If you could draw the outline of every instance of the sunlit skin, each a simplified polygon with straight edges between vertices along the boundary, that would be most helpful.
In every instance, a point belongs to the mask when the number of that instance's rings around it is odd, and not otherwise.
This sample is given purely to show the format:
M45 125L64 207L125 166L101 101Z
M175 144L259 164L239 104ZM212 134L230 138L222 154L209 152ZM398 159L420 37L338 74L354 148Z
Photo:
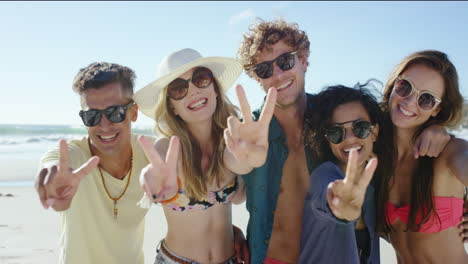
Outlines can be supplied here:
M132 105L127 111L125 121L118 123L113 123L109 121L105 115L102 116L101 121L97 126L87 128L91 147L93 154L100 157L100 166L110 174L117 178L122 179L127 173L131 163L122 163L121 160L130 160L131 152L131 122L137 121L137 105ZM84 91L82 95L83 101L83 110L96 109L102 110L113 105L127 105L131 100L125 96L122 90L120 82L114 82L106 85L98 89L89 89ZM113 137L109 140L106 140L105 137Z
M168 226L165 242L168 248L177 255L186 257L204 263L222 263L234 255L234 247L232 227L232 206L230 202L226 205L216 204L207 210L200 210L183 213L175 211L167 207L163 206ZM205 88L198 88L190 81L187 95L181 100L170 99L170 106L176 115L183 119L189 129L200 145L202 154L201 162L203 172L207 169L213 150L212 130L213 114L216 109L216 99L217 95L212 84ZM207 186L209 191L218 191L224 186L232 182L235 176L232 172L226 169L219 186L213 183ZM155 145L164 160L169 148L169 138L160 138ZM195 109L188 108L199 99L207 99L206 103ZM185 79L192 78L193 68L178 77ZM179 154L178 169L183 184L182 166Z
M68 166L68 147L65 140L60 140L60 158L58 163L49 164L49 168L42 169L39 175L36 179L36 187L38 191L41 202L44 208L52 207L55 211L62 211L66 210L70 207L73 197L77 190L82 177L84 177L99 164L101 168L117 179L122 179L127 175L131 165L131 157L132 153L131 142L131 122L136 121L138 108L133 104L127 109L125 120L119 123L111 123L104 114L99 124L93 127L87 127L91 151L95 155L78 169L73 172ZM81 94L82 98L82 106L85 111L91 109L103 110L111 106L127 104L132 100L125 95L119 82L113 82L96 89L87 89ZM50 180L44 185L44 176L47 174L53 175L54 180Z
M374 127L370 136L364 139L359 138L354 135L351 129L352 123L348 123L344 125L346 129L344 140L338 144L334 144L330 143L330 147L334 156L338 159L340 168L345 172L349 154L349 150L353 148L358 148L358 165L361 171L364 169L366 161L371 157L373 146L373 142L375 142L378 131L378 124ZM351 102L339 106L334 110L331 122L335 124L358 120L364 120L372 123L367 112L360 102Z
M180 100L169 99L174 113L182 118L188 126L200 127L207 126L211 128L212 116L216 109L217 94L214 90L214 84L212 83L207 87L203 88L199 88L189 81L189 88L186 96ZM191 78L194 70L193 68L178 77L187 80Z
M177 255L202 263L222 263L234 256L234 241L231 210L232 204L216 204L205 210L199 210L187 212L179 212L163 206L169 230L164 241L168 248ZM222 136L228 141L223 157L226 168L223 173L219 185L215 182L207 184L207 191L218 191L228 184L232 183L237 174L247 173L252 169L251 163L255 164L259 161L242 155L244 151L260 153L260 162L257 166L263 164L268 148L267 144L268 126L272 116L276 98L275 92L269 92L265 109L262 114L265 118L256 122L245 119L241 122L233 116L228 118L229 125ZM147 196L155 201L167 200L175 195L178 189L177 178L179 177L184 187L184 180L179 138L174 136L170 138L158 138L154 148L148 140L143 137L139 140L151 163L141 172L140 181ZM215 148L213 140L213 115L216 110L217 95L213 84L205 88L199 88L190 82L187 96L180 100L170 99L169 109L184 121L196 141L201 148L201 166L203 173L207 170ZM248 103L242 87L237 86L237 94L243 115L250 114ZM232 202L237 203L242 202L245 198L240 190ZM192 77L193 68L179 77L187 80ZM241 177L238 177L241 190L243 186ZM202 99L205 104L198 104Z
M349 149L357 147L361 149L358 152L358 171L360 172L364 171L365 164L370 158L376 156L373 152L373 146L378 134L378 125L374 125L371 135L365 139L361 139L355 136L351 130L352 123L348 123L345 125L346 131L344 140L338 144L334 144L330 143L330 147L334 155L338 161L341 169L345 174L349 155ZM334 110L331 122L332 124L336 124L358 120L363 120L371 122L368 112L365 109L360 102L351 102L339 106ZM356 223L356 229L363 229L366 227L362 217Z
M438 114L438 107L432 111L422 111L417 107L415 95L403 99L393 92L389 102L391 118L395 127L396 143L398 154L394 175L390 183L389 202L398 207L410 204L411 186L411 177L417 161L412 152L412 138L417 128L431 117ZM468 256L465 252L463 244L456 226L436 233L405 232L407 226L398 218L392 225L394 231L390 233L390 240L396 252L398 263L468 263ZM438 196L463 198L464 185L468 185L468 169L466 165L468 161L468 145L466 141L453 137L439 156L434 159L434 172L433 195ZM444 85L442 77L435 71L423 65L412 65L401 75L411 80L418 90L426 90L441 98L444 92Z
M390 98L390 107L392 122L401 129L407 128L413 130L426 121L432 116L436 116L440 109L439 105L433 110L429 111L425 111L419 108L417 104L417 93L414 93L407 97L401 97L397 95L395 91L392 91ZM416 86L415 88L421 91L427 91L439 98L442 98L444 89L444 84L442 76L440 74L424 65L413 65L400 75L409 80Z
M276 87L278 90L277 105L283 107L290 107L295 108L298 99L302 99L304 96L304 76L307 65L307 61L305 57L300 57L297 53L295 56L295 64L293 68L287 71L283 71L273 62L273 75L266 79L262 79L255 75L257 81L266 92L271 87ZM259 53L257 59L258 63L266 61L270 61L285 53L295 51L281 40L274 45L272 47L272 52L266 49Z
M307 65L307 58L295 54L295 66L288 71L283 71L274 63L273 75L267 79L255 78L265 90L271 87L280 87L286 84L290 84L282 90L278 91L277 105L273 114L286 134L288 151L288 156L284 164L281 185L274 216L272 232L270 240L266 242L268 246L267 256L274 259L289 263L297 263L300 252L300 241L302 226L302 210L297 210L304 207L304 201L309 185L309 174L307 166L302 134L304 113L306 105L304 83L304 76ZM271 46L272 50L263 50L256 58L257 63L272 60L284 53L293 51L293 48L281 41Z

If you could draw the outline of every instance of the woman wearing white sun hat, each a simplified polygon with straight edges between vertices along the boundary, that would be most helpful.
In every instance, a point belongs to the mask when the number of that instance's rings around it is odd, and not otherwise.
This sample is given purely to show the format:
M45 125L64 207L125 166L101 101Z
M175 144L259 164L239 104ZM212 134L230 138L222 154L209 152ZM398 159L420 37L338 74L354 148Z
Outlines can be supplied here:
M261 166L265 161L268 149L268 125L273 113L276 96L276 90L272 88L267 97L262 117L256 122L252 120L250 109L243 88L238 85L237 92L244 119L241 123L237 117L236 107L231 104L225 93L233 84L242 72L242 66L236 59L220 57L202 57L200 53L192 49L184 49L175 52L164 58L158 68L158 79L135 93L134 99L143 113L156 121L156 129L160 136L153 147L149 141L141 136L140 141L150 162L140 175L140 182L146 194L145 201L160 202L163 206L168 225L167 237L161 241L155 263L236 263L231 215L231 202L242 202L244 196L235 194L242 184L236 175L248 173L252 168Z

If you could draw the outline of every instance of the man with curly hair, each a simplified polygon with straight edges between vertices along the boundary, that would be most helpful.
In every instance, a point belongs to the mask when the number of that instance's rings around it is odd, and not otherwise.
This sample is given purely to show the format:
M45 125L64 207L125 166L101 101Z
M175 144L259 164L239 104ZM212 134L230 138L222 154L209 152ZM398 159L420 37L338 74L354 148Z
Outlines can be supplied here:
M239 57L247 74L258 82L265 92L272 86L278 90L276 106L269 128L269 147L267 159L264 165L243 176L247 198L246 206L250 214L247 230L247 239L251 255L250 259L252 263L297 263L299 259L304 201L309 188L309 176L316 165L312 160L313 151L308 144L304 144L305 114L313 112L314 96L305 92L305 73L307 69L310 43L306 33L299 29L298 25L281 19L268 22L261 20L249 28L250 32L245 34L238 52ZM438 155L450 138L443 128L434 127L426 129L417 140L420 144L414 150L416 156ZM252 113L255 119L259 118L262 107Z
M266 163L262 167L254 169L251 173L243 176L246 186L247 201L246 205L250 215L247 231L247 238L251 255L251 263L297 263L299 257L302 219L302 210L309 183L309 179L312 169L311 149L304 146L302 133L303 129L305 112L311 108L313 96L305 93L305 73L307 69L310 43L306 33L299 29L298 25L287 23L283 19L269 22L261 21L250 28L250 32L245 35L238 52L241 61L247 74L258 82L266 92L271 86L277 89L277 104L269 129L269 150ZM253 112L254 117L258 120L261 108Z
M36 178L36 188L44 209L51 207L62 214L62 224L59 263L144 263L143 247L144 227L144 220L147 210L136 205L143 195L138 179L141 170L148 162L137 140L137 135L131 133L131 122L136 121L138 109L132 100L135 75L128 67L105 62L103 63L93 63L79 71L73 82L73 90L80 95L82 109L79 114L88 131L87 135L80 139L66 141L61 140L58 148L49 151L41 158L39 174Z

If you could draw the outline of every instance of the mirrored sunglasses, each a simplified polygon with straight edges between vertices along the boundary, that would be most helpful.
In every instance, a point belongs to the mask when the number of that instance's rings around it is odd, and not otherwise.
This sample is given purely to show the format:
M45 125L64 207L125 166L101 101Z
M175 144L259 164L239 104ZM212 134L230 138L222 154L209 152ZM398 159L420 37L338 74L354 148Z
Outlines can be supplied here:
M414 93L417 93L417 104L420 109L426 111L430 111L432 110L443 101L429 92L417 90L412 83L408 80L400 76L397 76L396 80L393 88L396 94L401 97L407 97Z
M125 120L126 116L126 112L129 107L133 102L133 101L125 105L114 105L107 108L103 110L91 109L86 111L82 110L78 113L86 127L92 127L97 126L101 121L103 113L109 121L115 123L119 123Z
M338 124L331 127L326 130L325 136L330 143L335 144L339 144L344 140L346 131L344 125L348 123L352 123L351 129L354 135L359 138L364 139L368 137L371 133L374 126L368 121L362 120L356 120L354 121L350 121Z
M265 79L270 78L273 74L273 63L277 63L275 64L283 71L287 71L293 68L295 64L295 54L297 54L297 51L291 51L293 52L288 52L283 54L279 56L273 60L269 61L265 61L254 66L253 70L259 78Z

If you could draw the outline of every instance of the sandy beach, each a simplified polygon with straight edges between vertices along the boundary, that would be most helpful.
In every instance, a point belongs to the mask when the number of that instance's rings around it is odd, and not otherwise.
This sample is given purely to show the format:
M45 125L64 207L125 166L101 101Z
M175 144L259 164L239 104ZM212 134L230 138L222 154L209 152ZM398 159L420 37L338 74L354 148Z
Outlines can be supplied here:
M51 210L44 210L41 206L39 202L33 186L13 186L5 187L0 185L0 206L1 210L0 225L0 264L32 264L57 263L58 255L58 246L60 226L60 218L59 214ZM146 219L146 228L144 248L145 254L145 263L154 263L155 252L155 248L160 239L164 237L167 231L166 222L162 208L154 205L149 212ZM248 213L244 204L233 207L233 223L241 228L244 232L247 225L248 217ZM396 263L393 250L388 243L383 242L381 246L382 263ZM13 197L5 196L12 193Z
M58 246L61 223L60 215L52 210L44 210L40 204L32 183L36 170L37 163L40 155L28 157L23 159L10 159L0 155L0 166L1 170L0 183L0 264L32 264L57 263L58 255ZM154 263L156 245L165 235L167 231L166 222L162 208L158 206L153 206L147 215L144 247L145 257L145 263ZM233 206L233 224L241 228L245 235L248 219L248 213L244 204ZM381 239L381 263L385 264L396 263L394 251L390 244ZM468 251L468 243L464 246Z

